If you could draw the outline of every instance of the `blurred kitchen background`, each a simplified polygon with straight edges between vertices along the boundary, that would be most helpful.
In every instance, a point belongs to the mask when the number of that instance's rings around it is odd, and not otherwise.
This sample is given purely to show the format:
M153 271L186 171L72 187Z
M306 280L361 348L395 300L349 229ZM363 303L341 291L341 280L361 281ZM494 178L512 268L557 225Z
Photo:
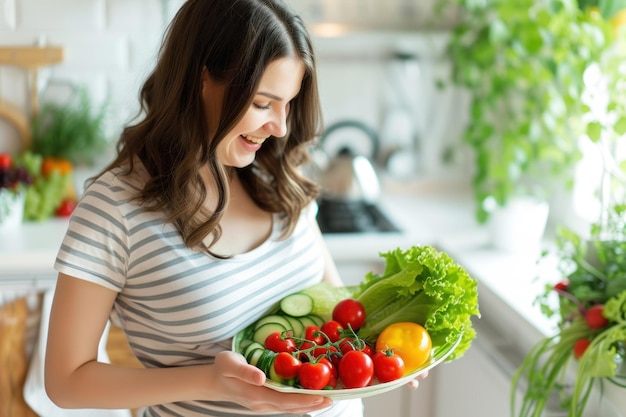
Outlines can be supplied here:
M360 235L327 235L327 242L348 284L357 283L367 272L381 267L379 251L421 243L434 244L449 252L479 280L482 323L476 343L463 359L434 370L416 393L404 388L367 400L366 416L409 417L458 417L462 416L501 417L508 416L510 377L534 342L551 333L554 325L540 314L533 302L546 283L536 281L535 264L525 254L500 252L487 243L485 226L476 223L470 182L475 168L469 147L460 138L468 120L468 96L462 89L448 85L452 65L445 51L451 28L458 22L458 10L451 6L439 11L442 0L287 0L309 25L317 49L320 90L326 128L339 124L346 127L325 138L326 154L314 154L321 166L346 144L370 161L381 183L382 198L376 201L395 228L389 233L368 232ZM60 47L63 51L62 61L31 70L0 64L0 111L5 105L29 115L33 112L33 100L62 102L73 88L85 86L95 106L107 103L106 136L111 146L97 160L94 170L108 161L122 127L136 116L138 91L153 65L163 32L183 0L0 0L0 59L10 59L10 53L2 48L27 46ZM50 290L56 277L51 267L66 224L57 219L37 225L27 225L15 235L0 235L0 305L27 293L26 310L39 303L28 294ZM26 314L26 328L0 329L0 353L3 340L22 331L21 348L37 356L38 322ZM18 153L25 147L18 128L0 117L0 152ZM615 405L605 401L601 409L594 403L586 417L624 417L626 410L622 391L607 391ZM28 372L29 401L41 393L27 355L22 364L23 377ZM565 416L556 406L544 416ZM557 205L551 205L551 213L560 213Z

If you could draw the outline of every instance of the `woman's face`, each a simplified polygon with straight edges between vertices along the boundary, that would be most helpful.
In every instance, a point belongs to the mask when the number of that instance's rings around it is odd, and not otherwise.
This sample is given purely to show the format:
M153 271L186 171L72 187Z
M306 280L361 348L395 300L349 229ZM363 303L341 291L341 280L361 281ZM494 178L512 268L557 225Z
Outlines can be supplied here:
M304 73L304 64L297 58L279 58L268 65L261 79L251 105L242 118L218 145L217 150L217 157L220 163L226 166L241 168L249 165L254 161L256 153L266 140L271 140L270 135L279 138L285 136L287 132L286 122L291 100L299 93ZM212 81L208 75L204 79L203 95L209 126L217 126L217 118L220 112L224 88Z

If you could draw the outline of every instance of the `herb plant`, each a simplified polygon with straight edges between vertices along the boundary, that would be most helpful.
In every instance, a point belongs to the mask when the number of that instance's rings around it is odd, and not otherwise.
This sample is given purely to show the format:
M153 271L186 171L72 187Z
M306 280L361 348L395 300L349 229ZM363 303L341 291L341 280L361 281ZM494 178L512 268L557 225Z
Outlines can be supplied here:
M86 88L76 88L75 93L67 103L45 102L40 111L32 119L31 125L32 131L32 153L68 160L75 164L90 164L109 144L105 134L105 124L107 113L107 108L106 104L95 110Z
M558 233L556 254L563 280L553 286L548 286L538 300L545 316L558 318L559 330L556 334L540 341L532 348L515 374L512 382L511 413L520 417L540 416L550 396L555 392L559 394L563 408L568 410L568 417L581 417L594 387L609 382L626 388L626 375L617 370L626 360L626 256L626 205L614 205L609 211L608 221L592 225L589 238L584 238L570 230L562 229ZM524 377L529 384L522 399L520 412L516 414L516 391ZM568 369L575 370L573 379L569 380ZM558 304L551 303L555 293L558 294Z

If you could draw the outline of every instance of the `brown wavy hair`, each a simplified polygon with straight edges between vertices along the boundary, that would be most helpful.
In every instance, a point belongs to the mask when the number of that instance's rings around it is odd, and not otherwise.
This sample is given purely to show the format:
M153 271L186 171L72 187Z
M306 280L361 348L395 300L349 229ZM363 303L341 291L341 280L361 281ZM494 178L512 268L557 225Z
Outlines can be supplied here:
M202 241L211 234L213 244L221 235L219 222L229 198L228 177L225 167L218 163L215 152L219 143L243 116L251 103L267 65L279 58L296 57L302 60L305 70L300 92L292 101L287 119L287 136L279 140L267 140L257 154L253 165L235 170L246 190L257 204L266 211L285 215L283 238L292 232L303 208L318 196L318 186L299 172L299 167L308 161L308 146L321 131L321 113L317 85L315 56L309 35L301 19L279 0L188 0L177 13L166 32L155 68L140 91L142 120L124 129L117 146L118 156L107 169L129 163L128 173L132 172L134 158L138 156L152 176L137 197L148 210L163 210L178 229L189 248L211 251ZM221 116L216 133L210 137L202 99L202 72L205 67L215 80L226 85ZM213 212L206 208L207 191L199 171L207 165L220 195Z

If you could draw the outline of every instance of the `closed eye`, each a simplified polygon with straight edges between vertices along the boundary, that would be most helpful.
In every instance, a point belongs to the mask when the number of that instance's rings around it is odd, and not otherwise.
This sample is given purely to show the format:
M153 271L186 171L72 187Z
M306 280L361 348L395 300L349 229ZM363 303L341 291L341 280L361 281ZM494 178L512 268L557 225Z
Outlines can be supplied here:
M265 110L266 110L270 109L270 105L269 103L265 105L261 104L253 103L253 106L258 109Z

